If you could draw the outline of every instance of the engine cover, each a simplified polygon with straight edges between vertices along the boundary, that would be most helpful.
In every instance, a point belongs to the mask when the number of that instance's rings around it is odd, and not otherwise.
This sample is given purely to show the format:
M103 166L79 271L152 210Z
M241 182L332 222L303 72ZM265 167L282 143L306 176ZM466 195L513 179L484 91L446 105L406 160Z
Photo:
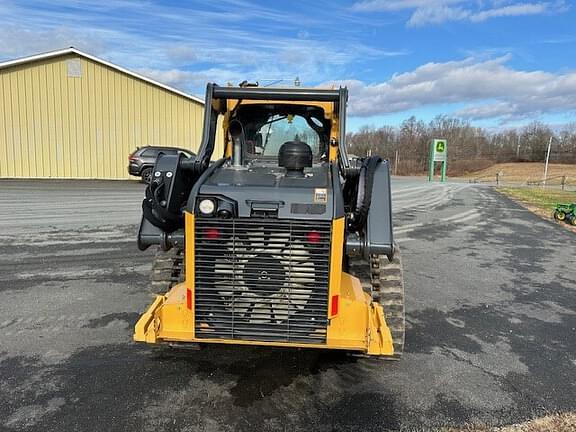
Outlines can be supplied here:
M219 200L235 203L236 211L234 217L247 218L253 217L286 219L331 220L344 215L340 185L335 188L334 181L339 182L336 170L326 163L307 169L303 176L286 176L285 169L275 166L264 166L240 168L225 165L217 169L191 192L187 210L199 217L204 217L198 210L198 204L203 198L214 198L219 206Z

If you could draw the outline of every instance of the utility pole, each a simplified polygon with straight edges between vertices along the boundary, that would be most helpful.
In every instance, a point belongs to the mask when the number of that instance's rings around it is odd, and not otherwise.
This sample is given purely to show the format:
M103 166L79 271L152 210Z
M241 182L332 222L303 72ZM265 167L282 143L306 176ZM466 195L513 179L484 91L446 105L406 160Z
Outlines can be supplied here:
M395 153L394 174L395 175L397 175L397 171L399 156L398 150L396 150Z
M518 135L517 143L516 158L517 162L519 160L520 150L520 135Z
M545 165L544 177L543 182L543 186L545 189L546 185L546 182L548 169L549 159L551 147L553 137L551 134L549 141L547 149Z

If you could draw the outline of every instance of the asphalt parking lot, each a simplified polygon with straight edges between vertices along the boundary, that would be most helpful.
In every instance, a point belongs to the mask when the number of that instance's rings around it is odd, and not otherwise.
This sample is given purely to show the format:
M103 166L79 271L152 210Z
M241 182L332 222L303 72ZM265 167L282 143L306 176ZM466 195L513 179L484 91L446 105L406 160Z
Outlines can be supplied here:
M139 252L134 244L143 186L132 182L0 181L0 430L62 431L73 430L141 431L257 431L341 431L423 430L474 423L493 425L509 424L549 413L576 411L576 247L574 234L528 212L488 187L462 184L429 184L414 180L394 180L393 188L396 235L403 252L407 302L406 354L399 363L355 358L333 352L235 347L215 347L198 351L176 351L133 344L132 326L151 299L146 287L153 251Z

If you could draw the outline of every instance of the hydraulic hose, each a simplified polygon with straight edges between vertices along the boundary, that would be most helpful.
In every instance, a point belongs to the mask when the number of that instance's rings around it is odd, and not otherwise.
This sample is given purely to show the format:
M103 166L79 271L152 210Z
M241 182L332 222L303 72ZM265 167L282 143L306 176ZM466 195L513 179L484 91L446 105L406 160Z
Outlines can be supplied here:
M165 190L165 183L163 182L157 183L153 181L147 186L145 193L146 197L143 201L142 206L144 217L151 223L157 227L167 232L171 232L183 225L183 217L179 214L174 214L166 210L166 199L167 194Z
M371 204L374 181L374 174L378 166L382 160L379 156L371 156L363 159L359 172L356 201L356 205L349 220L349 229L352 231L358 232L362 230L366 223Z

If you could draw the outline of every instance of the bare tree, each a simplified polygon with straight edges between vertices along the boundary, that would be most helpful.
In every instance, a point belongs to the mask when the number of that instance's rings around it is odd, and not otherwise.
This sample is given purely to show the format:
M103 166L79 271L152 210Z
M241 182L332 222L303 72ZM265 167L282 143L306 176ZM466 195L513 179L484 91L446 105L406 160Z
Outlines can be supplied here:
M555 138L551 159L556 162L576 163L576 123L567 124L557 133L549 126L540 122L533 122L523 128L503 130L492 132L482 128L472 126L465 120L439 115L427 124L413 116L403 121L400 126L365 127L347 136L351 153L361 156L375 154L394 161L397 152L399 163L395 169L400 174L414 174L426 172L430 145L432 138L444 138L448 140L448 166L450 175L456 175L485 168L498 162L543 161L550 136Z

